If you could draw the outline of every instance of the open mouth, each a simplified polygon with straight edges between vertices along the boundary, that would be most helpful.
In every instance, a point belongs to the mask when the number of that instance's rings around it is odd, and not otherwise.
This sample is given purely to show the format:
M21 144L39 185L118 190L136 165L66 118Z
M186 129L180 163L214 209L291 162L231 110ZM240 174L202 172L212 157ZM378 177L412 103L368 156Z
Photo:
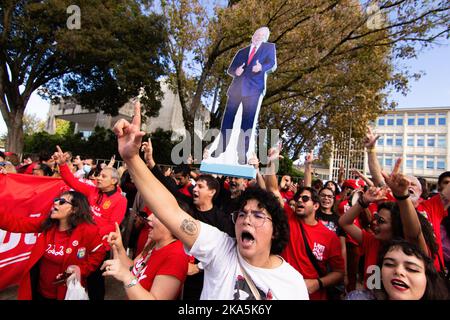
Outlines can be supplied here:
M409 289L409 286L404 282L398 279L394 279L392 280L391 281L391 285L398 290L403 291Z
M246 231L243 231L241 235L241 239L242 243L244 246L245 247L251 246L254 242L255 240L253 236L250 232Z

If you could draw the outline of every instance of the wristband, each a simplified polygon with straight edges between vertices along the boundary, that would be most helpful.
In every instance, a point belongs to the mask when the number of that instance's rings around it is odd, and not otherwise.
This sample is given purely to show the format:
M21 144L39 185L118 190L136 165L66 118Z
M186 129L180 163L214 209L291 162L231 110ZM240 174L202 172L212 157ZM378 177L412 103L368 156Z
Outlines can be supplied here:
M371 147L373 148L368 148L367 151L369 153L376 153L376 151L375 147Z
M409 193L406 195L402 196L398 196L394 194L393 195L395 199L401 201L401 200L405 200L410 197Z
M320 278L317 278L317 280L319 284L319 290L322 290L324 287L323 283Z

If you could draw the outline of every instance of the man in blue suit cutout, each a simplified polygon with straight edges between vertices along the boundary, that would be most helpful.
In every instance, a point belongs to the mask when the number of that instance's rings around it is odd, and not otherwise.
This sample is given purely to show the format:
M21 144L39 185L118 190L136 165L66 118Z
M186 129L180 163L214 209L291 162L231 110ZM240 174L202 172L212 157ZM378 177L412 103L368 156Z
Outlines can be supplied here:
M250 138L249 134L255 125L257 120L261 103L265 93L267 73L274 71L276 68L276 55L275 44L267 42L270 32L267 27L263 27L256 30L252 37L251 45L239 50L235 56L228 70L228 74L232 76L233 80L227 92L228 98L222 122L220 140L214 156L218 156L226 150L231 135L231 131L237 111L242 102L243 107L243 111L238 144L238 160L240 164L247 164L247 159L246 155L249 147Z

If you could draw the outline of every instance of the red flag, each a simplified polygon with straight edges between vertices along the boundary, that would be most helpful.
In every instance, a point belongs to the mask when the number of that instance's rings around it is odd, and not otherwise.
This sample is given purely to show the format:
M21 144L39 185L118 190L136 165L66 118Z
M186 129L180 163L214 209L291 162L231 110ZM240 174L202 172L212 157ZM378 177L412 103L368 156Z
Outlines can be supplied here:
M58 196L64 191L69 189L60 178L43 177L20 174L0 174L0 213L5 212L26 217L37 217L48 214L53 203L53 199ZM24 234L8 232L0 229L0 291L19 282L22 276L23 271L37 237L37 233Z

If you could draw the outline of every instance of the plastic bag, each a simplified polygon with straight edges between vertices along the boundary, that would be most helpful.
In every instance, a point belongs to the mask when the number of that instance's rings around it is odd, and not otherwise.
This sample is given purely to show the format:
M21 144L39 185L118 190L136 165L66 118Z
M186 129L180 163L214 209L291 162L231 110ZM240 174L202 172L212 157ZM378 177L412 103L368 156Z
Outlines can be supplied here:
M67 291L65 296L65 300L89 300L88 294L87 293L84 287L81 285L80 280L80 270L78 266L72 266L74 265L67 267L67 271L68 271L73 274L67 279Z

